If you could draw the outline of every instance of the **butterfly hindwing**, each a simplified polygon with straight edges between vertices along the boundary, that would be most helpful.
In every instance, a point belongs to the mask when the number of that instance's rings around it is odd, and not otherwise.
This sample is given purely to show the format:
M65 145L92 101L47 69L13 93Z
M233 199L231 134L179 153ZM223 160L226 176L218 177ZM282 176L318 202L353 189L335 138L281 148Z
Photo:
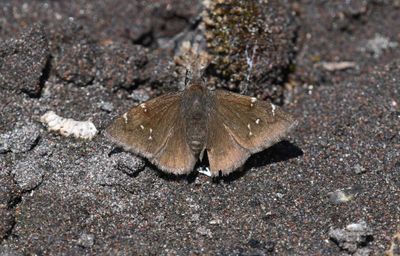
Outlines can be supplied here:
M196 159L194 155L186 141L184 124L182 118L177 118L170 121L174 123L169 135L167 135L167 140L165 144L161 150L157 154L154 158L152 162L158 166L162 170L176 174L185 174L190 173L193 169L196 163Z
M217 176L220 172L225 175L233 171L242 165L250 155L249 151L238 144L232 135L225 123L223 119L214 109L210 111L209 119L207 143L206 148L212 176Z

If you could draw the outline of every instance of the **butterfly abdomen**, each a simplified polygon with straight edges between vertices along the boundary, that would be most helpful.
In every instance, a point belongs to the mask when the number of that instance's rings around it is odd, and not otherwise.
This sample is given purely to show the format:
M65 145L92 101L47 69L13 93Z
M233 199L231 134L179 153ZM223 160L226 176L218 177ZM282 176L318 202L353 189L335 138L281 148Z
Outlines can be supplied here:
M207 101L207 95L202 91L207 89L200 86L193 85L185 92L186 96L182 106L183 113L185 122L186 122L185 129L186 136L187 142L194 155L198 156L202 152L204 148L206 143L207 133L207 112L208 106Z
M197 155L202 151L204 147L206 142L205 140L207 131L206 120L206 115L205 113L200 106L198 106L199 108L191 113L186 120L186 134L187 142L192 151L195 155ZM197 105L196 103L193 105Z

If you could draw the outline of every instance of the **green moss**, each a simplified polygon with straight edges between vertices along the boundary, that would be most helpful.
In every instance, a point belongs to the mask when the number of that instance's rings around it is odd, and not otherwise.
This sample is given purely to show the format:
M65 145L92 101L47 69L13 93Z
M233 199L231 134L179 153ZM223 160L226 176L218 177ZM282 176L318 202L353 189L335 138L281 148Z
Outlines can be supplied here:
M205 22L206 26L206 39L209 52L212 57L212 61L218 74L227 80L236 84L243 80L248 70L248 66L245 53L247 48L250 55L254 46L262 43L259 39L261 34L266 32L266 26L264 18L262 16L260 8L267 8L268 2L261 4L257 1L239 0L222 0L218 1L213 1L208 4Z

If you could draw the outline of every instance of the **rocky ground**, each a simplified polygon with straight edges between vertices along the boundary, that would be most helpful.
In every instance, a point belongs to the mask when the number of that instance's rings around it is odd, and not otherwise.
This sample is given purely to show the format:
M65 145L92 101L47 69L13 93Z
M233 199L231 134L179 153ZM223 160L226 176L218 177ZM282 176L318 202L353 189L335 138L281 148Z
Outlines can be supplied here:
M241 0L224 1L226 5L215 6L207 1L160 0L154 1L93 1L28 1L0 1L0 255L133 255L138 254L305 255L400 255L400 2L396 0L332 1L257 1L249 13ZM186 178L163 174L145 160L117 148L104 137L102 132L112 120L135 104L167 91L182 88L183 79L173 58L180 54L180 45L186 40L199 40L215 61L209 73L210 83L239 91L243 86L240 79L250 78L248 93L273 100L295 116L299 123L288 139L250 158L242 172L215 179L195 173ZM49 110L65 118L93 122L99 132L92 140L82 140L47 131L40 119ZM244 31L246 27L266 32L248 36ZM249 68L249 57L255 46L255 52L250 59L255 64L249 76L245 75ZM228 6L240 5L233 16Z

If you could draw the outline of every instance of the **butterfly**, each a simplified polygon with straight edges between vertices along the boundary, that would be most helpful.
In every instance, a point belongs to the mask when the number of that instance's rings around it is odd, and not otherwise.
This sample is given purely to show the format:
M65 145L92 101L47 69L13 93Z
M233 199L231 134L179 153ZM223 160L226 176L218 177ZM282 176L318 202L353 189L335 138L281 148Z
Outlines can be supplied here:
M126 150L146 158L161 170L178 175L187 174L192 172L198 159L202 159L206 152L210 166L209 176L226 175L236 170L243 165L250 155L261 151L280 141L297 123L291 115L286 113L279 107L269 102L224 90L209 90L203 81L195 80L189 83L183 91L168 93L150 100L131 109L115 120L106 130L107 136L114 142Z

